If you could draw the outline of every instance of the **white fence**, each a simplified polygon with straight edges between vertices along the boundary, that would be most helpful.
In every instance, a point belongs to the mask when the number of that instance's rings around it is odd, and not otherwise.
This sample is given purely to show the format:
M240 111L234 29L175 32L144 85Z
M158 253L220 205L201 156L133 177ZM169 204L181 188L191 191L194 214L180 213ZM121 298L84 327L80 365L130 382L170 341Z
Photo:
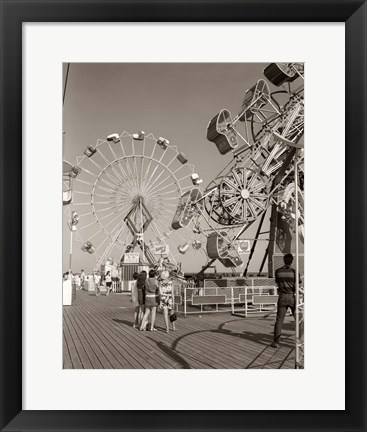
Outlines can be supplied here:
M208 287L196 288L176 287L175 292L175 300L176 310L183 313L185 316L189 314L199 314L221 312L241 313L247 316L251 314L276 312L278 298L276 286L232 286L230 287Z

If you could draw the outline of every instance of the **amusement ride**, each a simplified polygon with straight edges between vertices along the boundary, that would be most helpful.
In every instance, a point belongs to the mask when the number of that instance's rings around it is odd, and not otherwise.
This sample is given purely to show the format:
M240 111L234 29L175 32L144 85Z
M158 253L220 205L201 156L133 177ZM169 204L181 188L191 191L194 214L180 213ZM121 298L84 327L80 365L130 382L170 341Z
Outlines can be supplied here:
M256 222L258 227L250 250L246 251L247 261L245 270L240 272L245 276L262 230L266 214L271 211L268 244L259 272L268 258L269 276L273 276L275 250L285 254L296 247L297 280L300 263L298 255L299 242L304 242L304 151L303 146L304 124L304 69L302 63L270 63L263 71L264 76L244 93L238 114L234 115L227 109L221 109L209 122L207 128L207 140L214 144L221 155L232 154L230 162L210 181L205 189L200 186L203 181L186 155L168 140L143 131L114 133L87 146L74 165L64 160L63 171L63 203L70 222L71 246L74 239L85 253L95 255L94 271L114 255L122 263L126 255L138 250L141 262L153 267L167 267L176 278L183 278L179 257L188 253L199 253L205 256L206 264L199 273L203 274L216 260L234 272L245 264L241 248L249 227ZM297 350L301 349L299 326L303 312L303 301L297 293Z

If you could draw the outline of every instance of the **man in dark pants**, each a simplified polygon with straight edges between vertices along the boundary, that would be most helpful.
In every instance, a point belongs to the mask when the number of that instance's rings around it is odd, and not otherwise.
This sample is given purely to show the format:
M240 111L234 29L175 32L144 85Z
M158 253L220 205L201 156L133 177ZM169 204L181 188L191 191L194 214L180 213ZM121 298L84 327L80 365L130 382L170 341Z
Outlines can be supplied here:
M274 340L271 346L277 348L279 344L283 323L288 307L291 309L293 316L295 316L295 298L296 276L295 270L291 268L293 258L292 254L286 254L283 259L285 265L282 267L276 270L275 277L275 281L278 287L278 293L279 295L277 309L277 315L274 330Z

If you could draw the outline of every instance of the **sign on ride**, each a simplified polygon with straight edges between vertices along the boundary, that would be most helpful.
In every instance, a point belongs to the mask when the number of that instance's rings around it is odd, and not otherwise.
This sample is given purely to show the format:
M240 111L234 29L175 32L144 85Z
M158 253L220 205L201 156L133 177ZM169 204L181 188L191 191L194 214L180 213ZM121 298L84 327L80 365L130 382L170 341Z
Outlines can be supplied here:
M128 263L131 264L135 263L139 263L140 256L138 252L133 252L135 253L125 253L124 258L124 263Z

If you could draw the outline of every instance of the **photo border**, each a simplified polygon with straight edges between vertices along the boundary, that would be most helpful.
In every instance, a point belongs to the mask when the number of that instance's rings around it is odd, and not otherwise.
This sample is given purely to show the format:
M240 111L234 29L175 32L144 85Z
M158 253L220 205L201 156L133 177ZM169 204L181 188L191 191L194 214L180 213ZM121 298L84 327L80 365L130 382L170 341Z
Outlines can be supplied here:
M253 430L293 430L308 431L345 430L366 431L366 318L366 261L365 257L366 233L366 108L366 57L367 53L366 32L367 10L366 1L335 0L315 2L311 1L231 1L155 1L72 1L19 1L1 0L1 116L0 177L1 181L0 242L0 275L1 279L0 300L1 315L0 342L0 430L93 430L97 431L120 430L165 430L216 431ZM22 45L22 24L28 22L214 22L345 22L346 40L346 281L346 411L302 411L302 405L299 411L189 411L190 415L183 411L150 411L147 417L131 411L22 411L22 274L19 270L19 263L23 261L22 252ZM294 391L290 390L289 397L295 397ZM7 277L12 274L11 287Z

